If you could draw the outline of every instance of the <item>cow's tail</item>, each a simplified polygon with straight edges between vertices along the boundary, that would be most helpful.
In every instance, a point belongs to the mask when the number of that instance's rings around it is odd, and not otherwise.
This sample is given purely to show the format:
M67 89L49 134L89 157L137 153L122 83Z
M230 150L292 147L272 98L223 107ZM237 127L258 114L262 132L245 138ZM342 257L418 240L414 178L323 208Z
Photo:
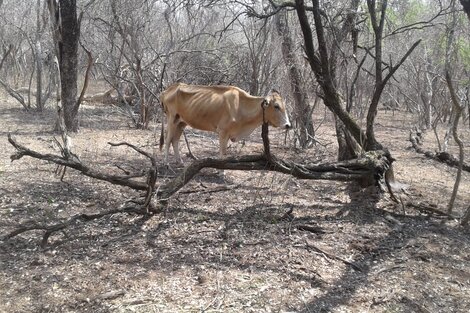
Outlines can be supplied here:
M165 118L163 117L162 121L161 134L159 144L159 148L161 152L162 150L162 148L164 144L164 132ZM164 106L162 101L162 106L164 110Z
M164 121L162 121L161 135L160 137L159 148L161 152L162 150L162 148L164 144Z

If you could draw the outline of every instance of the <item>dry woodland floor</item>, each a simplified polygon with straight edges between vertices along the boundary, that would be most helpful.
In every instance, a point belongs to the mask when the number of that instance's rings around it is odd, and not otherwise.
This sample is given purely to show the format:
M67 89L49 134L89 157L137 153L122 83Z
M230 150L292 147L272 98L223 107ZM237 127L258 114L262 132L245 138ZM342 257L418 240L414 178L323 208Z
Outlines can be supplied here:
M470 230L459 226L457 220L450 220L393 203L387 194L377 194L373 188L361 189L357 186L333 181L299 180L279 173L225 171L225 180L213 169L202 172L171 199L161 213L145 216L130 213L114 214L92 221L76 223L50 237L46 247L41 249L42 231L30 231L0 242L0 312L470 312ZM52 139L55 134L50 131L55 117L52 108L44 113L28 112L3 96L0 102L0 238L29 221L51 225L79 213L96 213L124 206L126 202L139 196L135 191L86 177L69 168L62 183L55 173L56 165L27 157L10 163L14 149L7 141L7 133L11 132L18 142L38 151L60 154ZM83 162L110 173L122 173L122 169L138 172L148 168L148 160L126 147L110 147L107 142L127 141L152 153L158 142L160 123L153 123L154 130L136 130L129 127L129 120L114 106L84 105L81 111L81 131L73 137L74 150ZM397 194L402 200L434 204L445 210L453 187L456 170L414 153L408 140L409 131L417 118L408 113L379 111L377 126L377 138L389 148L396 159L395 170L396 180L407 185L405 193ZM336 148L331 116L321 109L315 115L319 144L303 152L284 145L284 133L271 129L272 152L279 157L302 163L334 161ZM215 135L189 130L188 135L193 153L200 157L217 155L218 145ZM460 216L470 203L470 174L464 172L454 213ZM244 145L232 144L230 154L248 154L262 151L260 135L255 133ZM423 143L428 150L436 149L434 134L428 132ZM470 134L467 126L461 131L469 156ZM174 173L161 168L158 181L167 181ZM188 151L182 141L182 152Z

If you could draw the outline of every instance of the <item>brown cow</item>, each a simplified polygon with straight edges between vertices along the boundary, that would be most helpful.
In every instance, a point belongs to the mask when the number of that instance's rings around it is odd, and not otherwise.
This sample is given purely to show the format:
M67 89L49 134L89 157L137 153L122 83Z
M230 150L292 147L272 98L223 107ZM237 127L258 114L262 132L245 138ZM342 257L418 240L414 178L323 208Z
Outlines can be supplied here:
M288 129L291 125L287 114L285 105L279 93L273 90L265 97L252 96L239 88L231 86L206 86L188 85L181 83L176 83L167 88L161 95L161 102L167 117L167 128L165 147L164 162L168 164L169 145L172 143L175 157L178 162L182 162L179 152L179 140L184 128L188 125L197 129L214 132L219 134L220 156L225 156L227 148L228 140L236 141L248 136L263 123L263 119L271 125ZM164 126L162 130L160 141L160 151L164 142Z

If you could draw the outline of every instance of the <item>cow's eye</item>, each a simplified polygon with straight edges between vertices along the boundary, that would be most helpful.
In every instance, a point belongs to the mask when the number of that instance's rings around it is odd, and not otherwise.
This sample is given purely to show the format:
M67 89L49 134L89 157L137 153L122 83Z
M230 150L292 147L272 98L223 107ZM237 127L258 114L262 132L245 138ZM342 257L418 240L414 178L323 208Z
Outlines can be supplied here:
M280 110L280 106L277 104L275 104L274 107L276 110Z

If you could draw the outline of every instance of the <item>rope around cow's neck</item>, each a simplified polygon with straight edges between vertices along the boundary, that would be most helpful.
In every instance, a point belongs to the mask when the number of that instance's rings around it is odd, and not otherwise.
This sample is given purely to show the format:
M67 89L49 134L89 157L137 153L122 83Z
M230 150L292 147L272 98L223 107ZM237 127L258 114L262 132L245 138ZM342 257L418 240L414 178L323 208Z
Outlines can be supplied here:
M265 103L266 105L268 101L265 99L263 99L263 101L261 103L262 110L263 124L266 123L265 118Z

